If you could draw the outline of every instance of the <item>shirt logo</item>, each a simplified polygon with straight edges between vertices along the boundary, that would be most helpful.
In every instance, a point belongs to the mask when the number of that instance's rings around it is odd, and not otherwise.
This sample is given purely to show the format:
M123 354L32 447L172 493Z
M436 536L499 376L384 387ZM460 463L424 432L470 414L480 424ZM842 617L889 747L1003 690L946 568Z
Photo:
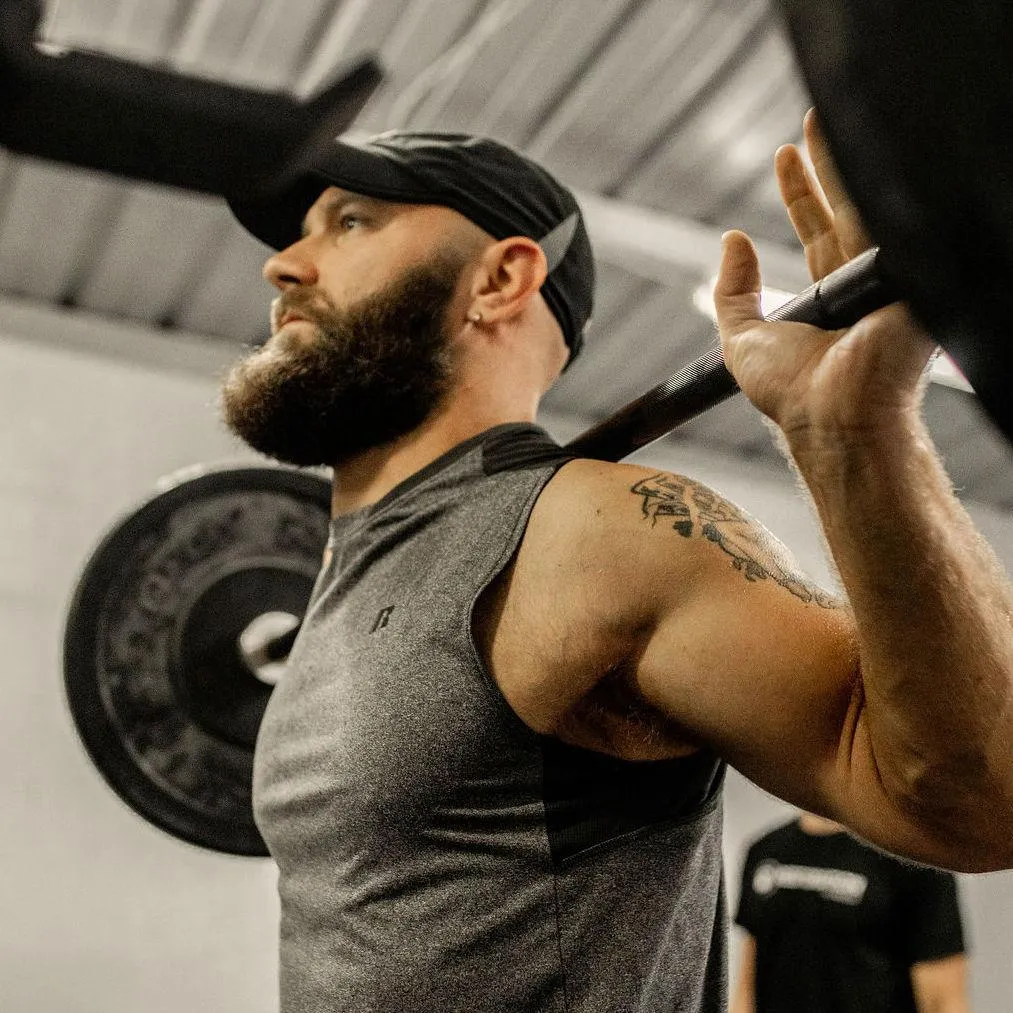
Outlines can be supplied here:
M859 873L827 868L817 868L792 865L783 865L775 861L764 861L755 869L752 880L752 887L755 893L761 896L767 896L781 889L805 890L820 893L825 899L851 905L859 905L868 887L868 879Z
M395 609L395 606L387 606L378 613L369 634L374 634L388 625L391 616Z

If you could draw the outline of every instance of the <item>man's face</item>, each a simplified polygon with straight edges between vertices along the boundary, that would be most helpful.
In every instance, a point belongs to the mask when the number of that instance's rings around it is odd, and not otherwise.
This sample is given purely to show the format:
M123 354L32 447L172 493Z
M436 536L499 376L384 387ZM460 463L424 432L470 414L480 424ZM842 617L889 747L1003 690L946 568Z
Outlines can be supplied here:
M448 390L453 370L449 316L466 258L453 233L457 224L446 209L375 201L329 188L308 212L304 238L268 261L264 273L282 292L272 305L272 338L233 369L222 389L223 416L231 429L253 448L283 462L299 465L339 465L360 453L392 441L416 428L438 405Z

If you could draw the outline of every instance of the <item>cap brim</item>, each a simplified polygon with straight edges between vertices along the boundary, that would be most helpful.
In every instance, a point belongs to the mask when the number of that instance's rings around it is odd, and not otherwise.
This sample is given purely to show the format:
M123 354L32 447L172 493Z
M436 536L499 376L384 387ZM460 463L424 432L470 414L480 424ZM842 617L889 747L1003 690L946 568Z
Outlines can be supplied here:
M306 213L329 183L321 177L306 176L286 190L263 200L239 200L231 199L227 202L233 214L242 226L255 237L276 250L284 249L299 239L302 232L302 223Z
M427 191L420 181L401 164L379 152L365 150L357 146L337 141L328 152L326 161L320 163L286 187L256 199L229 199L228 204L235 217L249 232L272 248L280 250L297 241L301 237L303 221L308 210L327 186L337 186L355 193L386 200L413 203L427 203Z

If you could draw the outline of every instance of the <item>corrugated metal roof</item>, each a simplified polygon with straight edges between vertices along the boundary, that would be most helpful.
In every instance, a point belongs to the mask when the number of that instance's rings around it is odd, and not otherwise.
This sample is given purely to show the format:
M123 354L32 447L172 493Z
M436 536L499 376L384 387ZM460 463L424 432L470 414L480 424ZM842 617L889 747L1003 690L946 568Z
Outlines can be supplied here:
M612 234L600 270L596 311L586 354L550 394L547 407L591 420L605 416L713 344L713 324L693 308L692 293L717 263L717 236L728 226L744 227L775 250L794 245L773 181L771 155L779 144L797 139L807 99L780 27L764 0L143 0L61 0L48 4L44 35L51 43L89 48L231 82L307 96L365 54L378 54L390 76L354 124L358 132L410 126L490 134L533 154L578 191L626 203L694 228L655 253L665 270L645 273ZM269 288L259 274L267 250L243 232L219 201L0 154L0 291L165 328L177 327L236 344L266 337ZM970 497L1013 509L1013 472L1009 448L963 392L932 388L927 414L959 487ZM738 398L681 429L677 437L752 457L777 454L755 412Z

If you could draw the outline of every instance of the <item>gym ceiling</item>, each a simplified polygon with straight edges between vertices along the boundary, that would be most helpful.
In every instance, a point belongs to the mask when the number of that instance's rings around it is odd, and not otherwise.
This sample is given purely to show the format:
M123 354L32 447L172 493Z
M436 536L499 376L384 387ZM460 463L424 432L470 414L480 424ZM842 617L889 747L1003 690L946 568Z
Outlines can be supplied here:
M583 357L548 396L545 407L589 424L609 414L714 345L713 323L693 303L715 271L720 232L743 227L758 241L769 284L795 292L808 282L774 186L771 158L778 144L796 140L808 101L778 20L764 0L49 0L43 36L49 44L88 49L249 87L311 95L365 54L377 55L389 76L353 125L358 134L399 127L477 132L505 140L546 164L581 195L600 263L596 311ZM266 250L236 225L222 202L0 153L0 295L183 333L232 347L266 337L269 289L259 274ZM995 434L968 393L933 383L926 414L955 484L967 498L1013 510L1011 446ZM779 460L766 429L743 398L733 398L668 437L755 459Z

